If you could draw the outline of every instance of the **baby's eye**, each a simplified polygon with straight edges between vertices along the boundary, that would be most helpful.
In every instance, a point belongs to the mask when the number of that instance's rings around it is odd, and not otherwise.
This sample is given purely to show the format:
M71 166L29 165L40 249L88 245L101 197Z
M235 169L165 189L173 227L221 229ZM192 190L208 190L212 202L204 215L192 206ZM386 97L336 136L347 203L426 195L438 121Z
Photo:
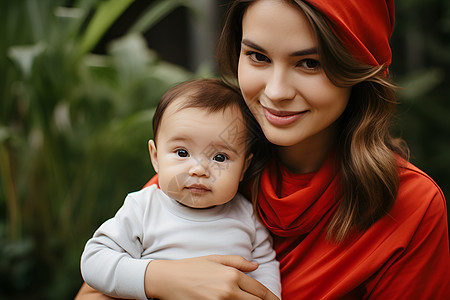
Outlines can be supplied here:
M213 160L214 160L218 162L224 162L229 158L224 154L218 154L214 156Z
M187 150L183 149L180 149L176 150L177 157L178 156L184 158L189 156L189 154Z

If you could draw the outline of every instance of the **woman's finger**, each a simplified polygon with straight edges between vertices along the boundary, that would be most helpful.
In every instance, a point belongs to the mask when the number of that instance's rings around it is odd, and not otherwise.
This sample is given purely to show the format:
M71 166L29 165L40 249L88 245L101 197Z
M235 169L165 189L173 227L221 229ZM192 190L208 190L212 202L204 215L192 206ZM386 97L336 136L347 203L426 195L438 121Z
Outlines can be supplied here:
M241 290L242 290L252 295L257 297L257 299L270 300L278 300L280 299L276 296L267 288L262 284L253 278L245 274L241 273L242 275L239 279L238 284Z
M253 296L257 299L278 300L278 297L276 296L268 289L262 284L253 278L241 272L250 272L256 270L258 264L254 262L249 261L240 256L232 255L210 255L210 256L205 257L213 261L239 270L237 282L240 289L245 292L249 294L249 296ZM252 299L253 297L248 298Z
M243 272L249 272L253 271L257 269L258 265L256 262L252 262L247 260L241 256L235 255L208 255L210 256L205 256L205 258L214 262L219 263L226 266L232 267L239 270Z

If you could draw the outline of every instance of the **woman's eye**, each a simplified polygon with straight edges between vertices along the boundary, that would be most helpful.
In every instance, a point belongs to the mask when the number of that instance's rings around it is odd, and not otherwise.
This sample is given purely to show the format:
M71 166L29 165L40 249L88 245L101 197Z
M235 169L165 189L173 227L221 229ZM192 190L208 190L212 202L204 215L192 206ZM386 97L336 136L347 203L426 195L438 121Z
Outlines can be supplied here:
M318 60L312 59L304 59L306 60L302 60L299 64L300 66L305 68L306 69L311 70L315 70L319 68L320 66L320 62Z
M189 156L189 154L187 150L183 149L180 149L176 150L176 153L178 157L180 157L184 158Z
M269 60L266 56L258 52L251 52L253 51L247 53L247 54L253 61L258 62L268 62Z
M218 162L224 162L229 158L224 154L218 154L214 156L213 160L214 160Z

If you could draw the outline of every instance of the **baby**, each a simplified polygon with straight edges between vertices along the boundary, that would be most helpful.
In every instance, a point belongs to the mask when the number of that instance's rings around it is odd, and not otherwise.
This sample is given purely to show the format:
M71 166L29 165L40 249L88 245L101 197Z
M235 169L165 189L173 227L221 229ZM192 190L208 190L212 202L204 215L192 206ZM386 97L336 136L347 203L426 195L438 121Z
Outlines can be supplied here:
M146 286L147 267L152 260L173 260L214 254L223 255L239 255L250 261L255 261L260 265L250 275L263 284L279 297L281 293L279 270L270 236L264 226L260 224L250 202L237 192L246 171L252 164L251 144L255 141L253 124L245 113L245 105L240 94L217 79L200 79L180 84L169 90L162 98L155 112L153 123L154 140L149 140L149 150L152 164L158 175L158 183L128 195L115 217L105 222L87 243L81 259L82 276L88 285L110 296L139 299L146 299L151 287Z

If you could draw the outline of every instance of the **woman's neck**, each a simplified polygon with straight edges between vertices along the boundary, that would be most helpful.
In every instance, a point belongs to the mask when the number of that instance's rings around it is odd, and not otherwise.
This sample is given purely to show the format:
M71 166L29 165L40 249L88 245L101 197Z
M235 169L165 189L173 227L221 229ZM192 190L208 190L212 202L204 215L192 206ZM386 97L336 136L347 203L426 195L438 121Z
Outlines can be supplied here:
M292 172L300 174L316 172L318 171L325 160L331 149L335 148L336 126L331 126L320 134L309 138L295 145L289 146L276 146L276 154L281 163L287 167Z

